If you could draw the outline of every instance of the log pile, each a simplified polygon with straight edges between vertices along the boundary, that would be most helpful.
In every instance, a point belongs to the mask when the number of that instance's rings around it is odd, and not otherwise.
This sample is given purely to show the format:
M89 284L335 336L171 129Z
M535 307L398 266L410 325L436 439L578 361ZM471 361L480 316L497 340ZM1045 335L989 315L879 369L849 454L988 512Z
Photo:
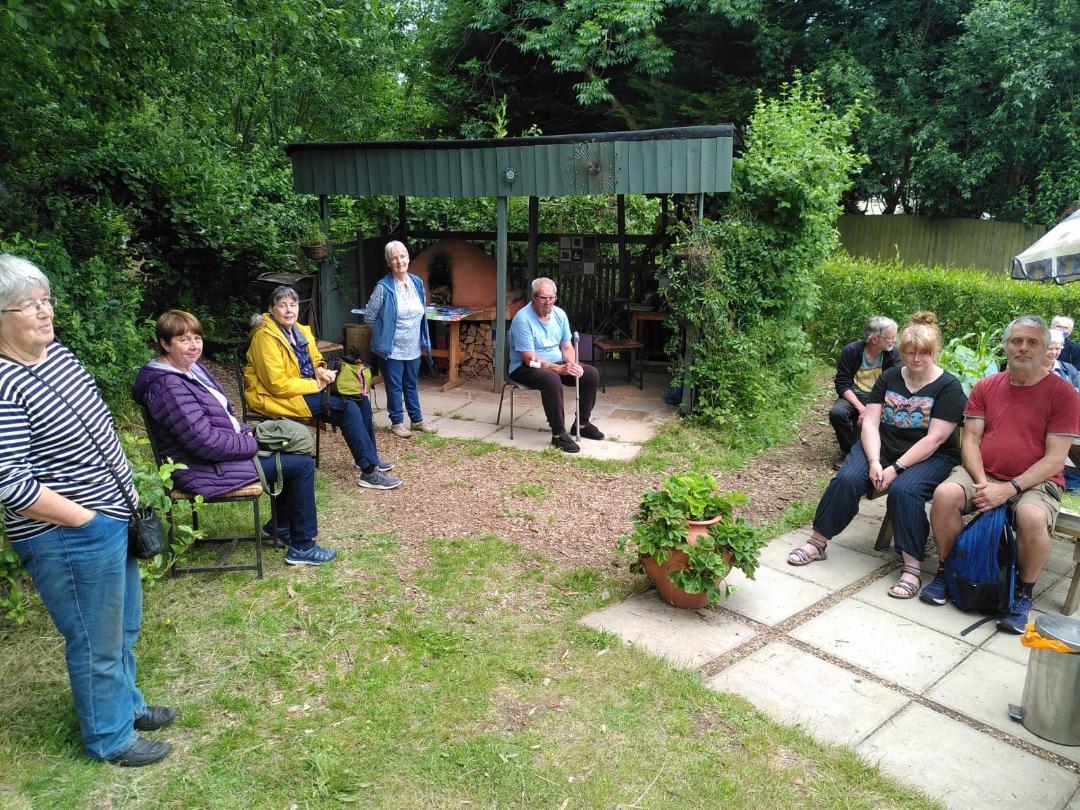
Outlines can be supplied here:
M460 329L461 373L467 379L493 379L493 342L490 323L482 322L463 322Z

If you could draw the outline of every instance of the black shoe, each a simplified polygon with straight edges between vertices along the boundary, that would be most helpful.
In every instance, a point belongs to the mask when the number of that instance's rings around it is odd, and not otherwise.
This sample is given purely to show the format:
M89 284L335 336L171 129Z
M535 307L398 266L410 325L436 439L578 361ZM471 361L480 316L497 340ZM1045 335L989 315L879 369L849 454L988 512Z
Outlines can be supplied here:
M175 708L164 706L156 706L148 705L145 713L134 720L133 726L136 731L151 731L159 729L168 725L175 719L178 713Z
M140 767L156 763L168 756L172 749L171 744L165 741L156 741L137 736L135 743L120 755L109 760L110 763L123 767Z
M568 433L564 433L558 436L554 436L551 441L552 445L567 453L578 453L580 449L579 446Z
M595 425L588 423L580 428L580 437L597 441L604 440L605 436Z

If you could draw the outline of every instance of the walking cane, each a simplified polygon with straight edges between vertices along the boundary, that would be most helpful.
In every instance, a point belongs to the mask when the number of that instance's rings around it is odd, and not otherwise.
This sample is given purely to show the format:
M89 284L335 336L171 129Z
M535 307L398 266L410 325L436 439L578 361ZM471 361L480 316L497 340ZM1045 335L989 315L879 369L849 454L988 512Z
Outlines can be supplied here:
M575 376L575 440L580 443L580 432L581 428L580 421L580 376ZM580 365L579 348L579 334L576 330L573 334L573 343L575 355L575 362Z

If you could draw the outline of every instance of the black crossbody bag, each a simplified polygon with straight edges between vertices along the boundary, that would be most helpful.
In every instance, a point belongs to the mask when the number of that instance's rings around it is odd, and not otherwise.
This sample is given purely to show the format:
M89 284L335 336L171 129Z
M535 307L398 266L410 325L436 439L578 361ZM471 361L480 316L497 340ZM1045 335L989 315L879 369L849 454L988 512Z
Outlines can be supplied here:
M131 497L101 446L85 421L70 402L53 386L24 364L6 355L0 354L3 358L11 361L21 367L27 374L49 390L69 409L79 422L115 481L118 489L130 511L128 531L128 555L140 559L150 560L165 551L165 533L163 524L153 507L149 505L137 505Z

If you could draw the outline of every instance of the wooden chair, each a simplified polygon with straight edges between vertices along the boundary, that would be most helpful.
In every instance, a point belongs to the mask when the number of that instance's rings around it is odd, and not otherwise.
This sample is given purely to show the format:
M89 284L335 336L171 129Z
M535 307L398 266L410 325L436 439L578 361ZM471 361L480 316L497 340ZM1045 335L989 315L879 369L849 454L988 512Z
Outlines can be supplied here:
M233 352L233 372L238 388L238 393L241 410L241 421L251 424L261 421L276 418L255 411L248 406L244 392L245 388L244 369L246 362L246 355L251 342L244 342ZM321 434L328 423L316 416L309 417L287 417L293 420L309 426L315 428L315 465L317 469L320 465L321 445Z
M198 538L192 545L225 545L215 565L181 566L175 563L171 570L172 576L189 573L241 571L251 570L256 572L257 579L263 578L262 522L260 515L260 501L263 491L261 483L257 482L213 497L203 499L202 506L229 503L248 502L252 504L253 516L253 535L241 535ZM171 546L175 539L175 531L173 527L173 505L186 501L191 504L193 529L198 529L199 515L196 503L197 495L174 487L169 493L171 504L169 517L169 534L168 541ZM255 558L253 563L240 564L228 562L240 542L254 542ZM151 429L151 418L144 407L142 416L156 466L164 462ZM271 497L271 524L274 528L274 534L271 539L272 545L278 545L276 534L277 521L275 499Z

